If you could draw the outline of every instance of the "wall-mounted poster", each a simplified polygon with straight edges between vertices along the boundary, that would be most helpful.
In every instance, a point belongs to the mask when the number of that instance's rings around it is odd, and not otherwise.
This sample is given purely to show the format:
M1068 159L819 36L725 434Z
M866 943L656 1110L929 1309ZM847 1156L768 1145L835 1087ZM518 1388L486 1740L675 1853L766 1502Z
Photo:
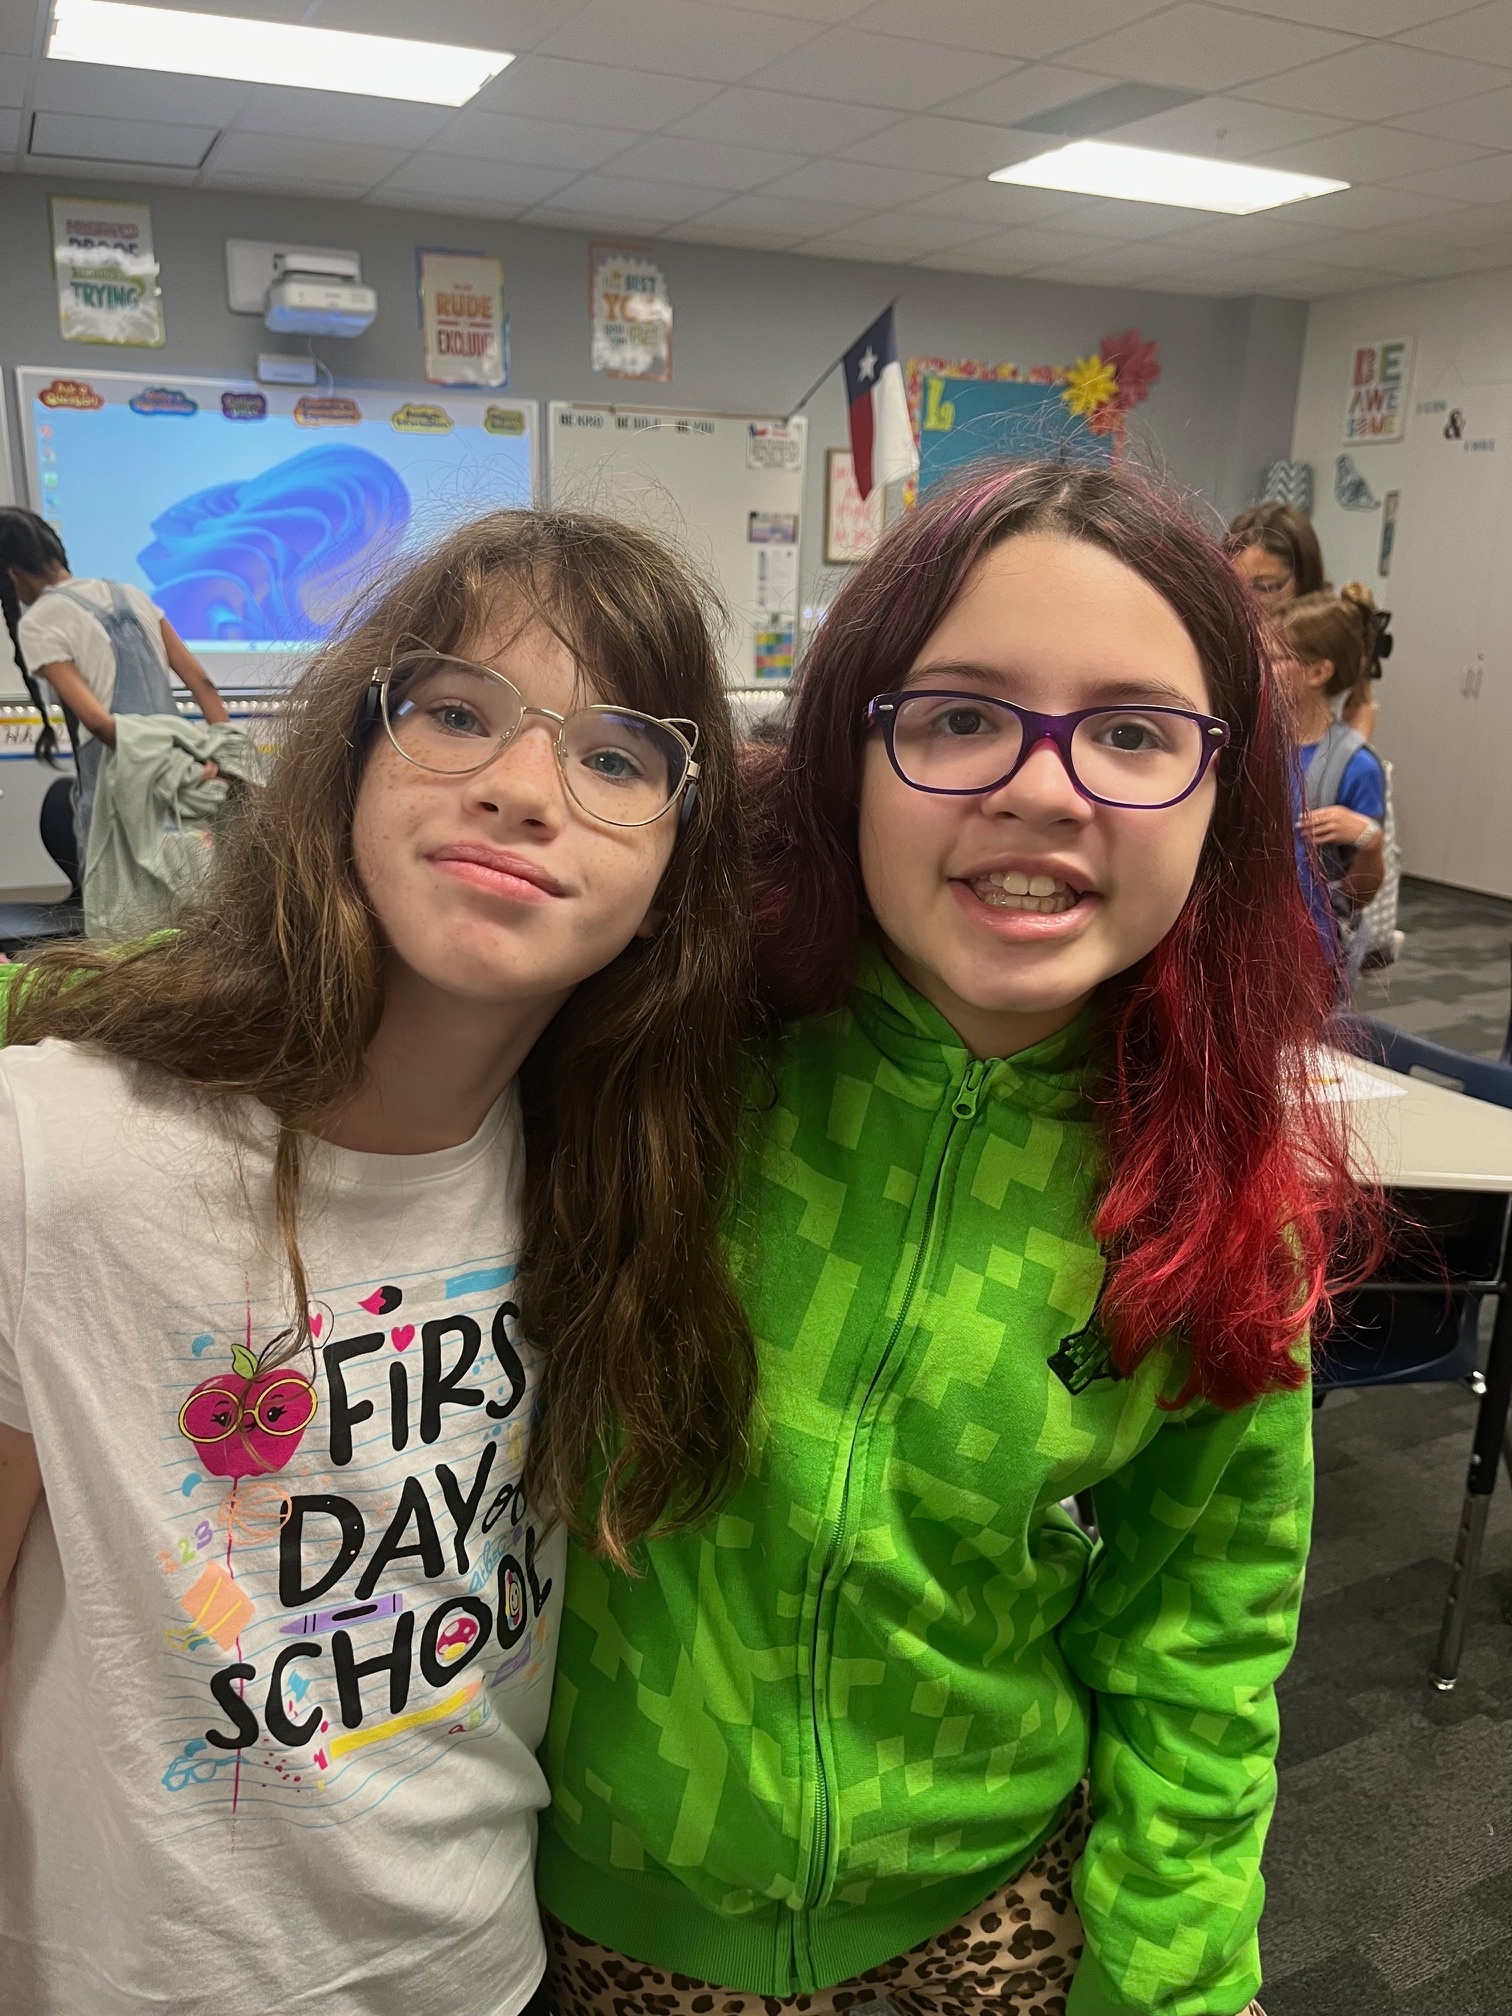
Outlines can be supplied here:
M1405 436L1414 342L1410 336L1355 345L1351 355L1349 389L1343 438L1345 445L1364 445L1401 441Z
M145 205L86 198L51 198L52 253L57 284L60 332L64 340L141 347L160 347L165 339L158 264L154 255L150 209Z
M669 383L672 376L672 306L664 272L644 252L596 245L590 247L591 362L593 370L612 377Z
M885 490L877 486L865 500L861 498L854 477L853 459L850 450L834 449L827 451L824 559L827 565L856 565L867 558L879 540L884 526Z
M1074 413L1062 397L1060 384L1020 380L924 376L918 485L921 493L940 480L964 473L972 464L1006 460L1061 458L1093 463L1110 461L1114 444L1110 436L1094 432L1087 419Z
M418 258L425 377L432 384L502 387L508 384L508 360L503 265L498 259L476 254L421 249Z

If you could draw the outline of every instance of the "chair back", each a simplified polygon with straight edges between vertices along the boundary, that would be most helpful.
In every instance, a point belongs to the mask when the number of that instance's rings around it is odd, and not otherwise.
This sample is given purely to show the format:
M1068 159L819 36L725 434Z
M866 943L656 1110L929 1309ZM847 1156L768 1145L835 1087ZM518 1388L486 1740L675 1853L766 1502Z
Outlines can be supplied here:
M1469 1097L1512 1110L1512 1063L1473 1057L1367 1016L1348 1015L1337 1018L1333 1028L1340 1047L1404 1075L1425 1075L1441 1081Z

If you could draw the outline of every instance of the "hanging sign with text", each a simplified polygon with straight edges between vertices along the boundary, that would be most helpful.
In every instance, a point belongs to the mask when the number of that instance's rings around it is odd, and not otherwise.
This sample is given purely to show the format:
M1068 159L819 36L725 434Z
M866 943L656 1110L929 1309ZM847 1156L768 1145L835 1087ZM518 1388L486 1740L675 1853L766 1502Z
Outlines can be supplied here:
M1351 354L1349 390L1344 435L1345 445L1363 445L1401 441L1405 434L1413 355L1413 337L1402 337L1355 345Z
M159 348L165 341L158 264L154 255L150 209L146 205L53 196L51 203L53 259L57 283L60 332L64 340Z
M590 249L591 362L593 370L614 377L666 383L672 378L672 307L665 277L659 266L642 253L595 246Z
M432 384L501 387L509 383L503 265L498 259L476 254L423 250L418 253L425 378Z

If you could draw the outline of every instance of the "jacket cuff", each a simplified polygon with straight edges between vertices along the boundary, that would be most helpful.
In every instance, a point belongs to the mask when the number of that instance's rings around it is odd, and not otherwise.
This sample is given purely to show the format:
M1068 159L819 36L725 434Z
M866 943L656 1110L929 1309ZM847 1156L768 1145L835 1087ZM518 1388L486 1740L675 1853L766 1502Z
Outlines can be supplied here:
M1139 2006L1124 2000L1089 1946L1077 1966L1066 2005L1066 2016L1141 2016Z

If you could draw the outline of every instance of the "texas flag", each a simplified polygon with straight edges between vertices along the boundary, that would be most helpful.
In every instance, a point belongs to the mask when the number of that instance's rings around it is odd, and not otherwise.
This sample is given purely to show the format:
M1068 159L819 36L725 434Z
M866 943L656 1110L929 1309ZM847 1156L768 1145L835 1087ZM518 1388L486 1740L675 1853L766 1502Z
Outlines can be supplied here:
M843 358L855 483L863 500L875 488L904 480L916 474L919 464L908 413L904 383L898 353L893 311L889 306L846 353Z

